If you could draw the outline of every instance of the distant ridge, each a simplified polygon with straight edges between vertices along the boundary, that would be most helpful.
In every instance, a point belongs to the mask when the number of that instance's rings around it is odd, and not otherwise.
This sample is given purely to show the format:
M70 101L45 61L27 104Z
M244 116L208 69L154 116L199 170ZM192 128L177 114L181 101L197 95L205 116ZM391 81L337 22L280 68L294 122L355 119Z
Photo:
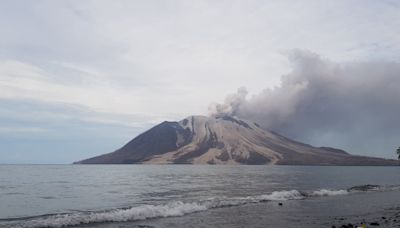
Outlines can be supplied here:
M190 116L178 122L163 122L138 136L116 151L77 162L73 164L234 164L265 165L269 164L280 165L328 165L375 166L398 165L398 161L389 159L351 155L345 151L329 147L316 147L289 139L274 132L263 130L256 123L229 116L216 117Z

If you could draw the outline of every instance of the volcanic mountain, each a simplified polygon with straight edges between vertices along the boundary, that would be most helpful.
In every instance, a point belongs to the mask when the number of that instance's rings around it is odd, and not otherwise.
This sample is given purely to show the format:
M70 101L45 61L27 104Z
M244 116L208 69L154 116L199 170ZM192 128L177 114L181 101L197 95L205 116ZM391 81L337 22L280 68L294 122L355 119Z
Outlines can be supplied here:
M139 135L121 148L113 152L77 162L75 164L161 164L251 164L262 165L266 164L285 165L398 165L397 161L379 158L351 155L342 150L326 147L315 147L289 139L274 132L262 129L256 123L229 116L216 117L190 116L178 122L164 122Z

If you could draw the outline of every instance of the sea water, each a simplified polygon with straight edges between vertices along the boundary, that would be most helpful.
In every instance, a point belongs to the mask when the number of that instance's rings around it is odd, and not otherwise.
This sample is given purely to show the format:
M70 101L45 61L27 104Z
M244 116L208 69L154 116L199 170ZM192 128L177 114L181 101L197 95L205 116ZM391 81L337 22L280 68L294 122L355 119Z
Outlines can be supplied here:
M77 226L140 221L163 218L185 216L195 213L205 213L219 208L261 204L275 201L318 200L327 197L331 198L343 195L356 195L360 192L385 192L392 191L399 192L400 178L400 167L350 167L328 166L221 166L199 165L0 165L0 227L50 227ZM368 186L363 188L349 189L355 186ZM398 201L394 200L392 205L397 205Z

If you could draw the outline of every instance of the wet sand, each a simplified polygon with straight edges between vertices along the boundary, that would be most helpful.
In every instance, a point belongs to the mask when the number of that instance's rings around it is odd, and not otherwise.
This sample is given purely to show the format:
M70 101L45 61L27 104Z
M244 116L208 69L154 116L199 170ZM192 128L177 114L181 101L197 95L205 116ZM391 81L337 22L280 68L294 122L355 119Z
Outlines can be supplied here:
M400 227L400 191L393 191L389 192L375 192L361 193L330 197L320 197L301 200L282 201L280 206L278 202L267 202L214 209L178 217L160 218L134 222L100 224L84 227L109 228L148 227L185 227L189 228L206 227L297 227L311 228L322 227L341 227L348 224L359 225L363 222L367 224L367 227Z

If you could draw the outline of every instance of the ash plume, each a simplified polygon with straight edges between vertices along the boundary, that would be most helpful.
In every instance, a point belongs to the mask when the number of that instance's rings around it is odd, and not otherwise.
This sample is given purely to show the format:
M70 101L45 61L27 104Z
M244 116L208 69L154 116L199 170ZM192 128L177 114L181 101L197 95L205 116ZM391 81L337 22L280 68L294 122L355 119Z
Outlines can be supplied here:
M219 116L224 116L228 115L229 116L233 116L237 115L237 112L242 104L246 102L247 91L245 87L242 87L238 89L236 93L228 95L225 99L225 102L222 104L216 104L216 103L209 106L209 112L210 116L218 117Z
M287 54L292 67L291 73L281 76L281 85L272 89L266 89L259 94L246 99L247 91L243 86L236 93L228 96L223 104L214 104L210 106L210 112L212 116L225 115L232 115L257 122L265 129L276 131L289 137L316 145L326 145L339 147L359 154L394 158L394 148L400 146L400 63L385 61L351 62L340 63L329 60L309 51L296 50Z

